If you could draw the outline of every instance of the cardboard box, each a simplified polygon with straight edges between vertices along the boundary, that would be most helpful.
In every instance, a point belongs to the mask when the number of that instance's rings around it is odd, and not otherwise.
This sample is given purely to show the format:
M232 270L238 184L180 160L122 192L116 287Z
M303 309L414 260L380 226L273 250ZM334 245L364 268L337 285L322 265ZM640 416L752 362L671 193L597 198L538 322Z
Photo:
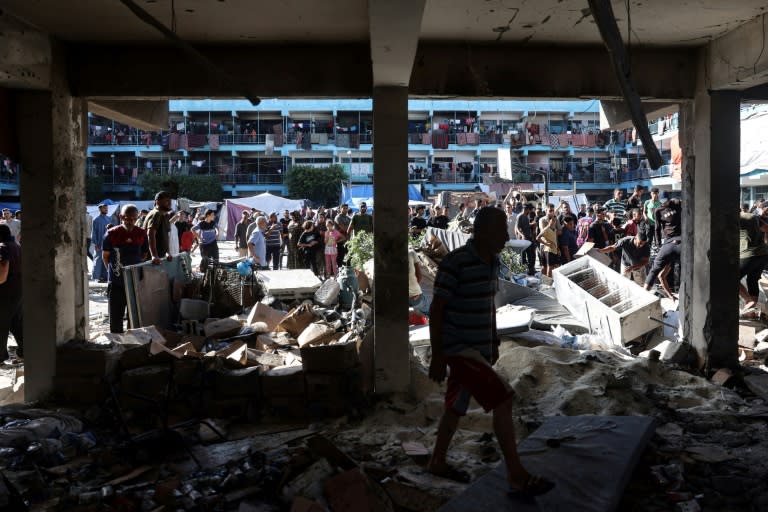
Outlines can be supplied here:
M214 398L205 401L205 411L207 416L214 418L244 418L252 416L256 409L256 402L250 398L242 397L237 398Z
M360 361L358 353L358 341L349 341L351 342L319 346L305 346L300 349L303 367L308 372L328 373L341 372L354 367L358 365Z
M274 331L282 319L286 316L287 312L277 310L259 302L254 305L247 318L247 324L253 324L257 322L263 322L267 324L269 331Z
M122 346L114 344L100 344L89 342L71 342L57 348L56 363L56 376L63 377L99 377L110 376L115 373L122 351Z
M173 361L173 380L175 384L184 387L200 387L202 383L204 371L204 364L198 359L182 359Z
M149 364L150 357L149 350L149 344L138 345L134 344L123 345L123 351L119 360L119 367L121 371L137 368Z
M351 379L348 374L332 373L305 373L306 391L308 400L327 400L344 399L351 385Z
M81 404L90 404L103 403L109 396L107 384L103 378L93 376L91 377L66 377L53 376L53 396L65 402Z
M272 415L287 418L307 418L307 404L305 394L288 396L272 395L264 395L263 404L266 412Z
M339 416L347 413L356 407L361 407L364 403L364 398L361 388L361 376L360 365L341 373L306 373L305 377L309 412L314 417Z
M157 408L157 404L164 399L168 389L170 368L166 365L158 365L154 366L147 366L123 372L120 378L120 397L121 405L126 408L144 409Z
M214 396L218 398L249 397L256 399L260 397L260 379L261 366L254 366L249 368L239 369L234 369L224 368L216 370L213 374L213 382Z
M304 371L300 365L277 367L263 374L261 380L262 393L265 398L275 396L294 396L298 395L305 396L305 388Z

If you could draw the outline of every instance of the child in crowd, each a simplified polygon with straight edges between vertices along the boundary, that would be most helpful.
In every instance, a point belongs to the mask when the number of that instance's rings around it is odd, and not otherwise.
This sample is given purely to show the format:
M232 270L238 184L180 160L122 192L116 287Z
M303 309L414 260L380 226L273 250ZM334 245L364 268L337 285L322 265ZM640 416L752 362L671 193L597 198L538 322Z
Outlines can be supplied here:
M329 219L326 221L325 242L325 272L326 278L337 275L338 271L337 258L338 251L337 244L344 241L345 239L344 235L336 229L335 221Z

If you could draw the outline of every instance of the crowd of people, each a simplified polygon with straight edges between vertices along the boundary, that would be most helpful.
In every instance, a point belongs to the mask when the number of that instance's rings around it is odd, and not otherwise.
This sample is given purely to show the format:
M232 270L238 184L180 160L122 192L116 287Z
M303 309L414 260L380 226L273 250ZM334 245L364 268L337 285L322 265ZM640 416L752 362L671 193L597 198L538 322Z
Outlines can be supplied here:
M626 200L621 189L616 189L611 199L603 203L581 204L575 212L567 201L539 205L530 202L520 193L510 193L502 202L490 204L489 199L478 199L471 204L460 204L455 214L446 206L419 205L409 208L408 227L411 236L418 237L430 226L444 230L454 223L473 223L482 208L489 206L501 210L506 219L506 237L532 242L520 255L529 275L535 275L537 267L550 278L554 269L574 259L585 243L609 257L611 267L650 291L658 281L668 298L676 300L670 281L681 258L682 206L678 198L661 198L658 188L651 189L648 198L644 198L644 189L638 186ZM240 257L249 257L257 269L310 269L322 279L335 276L346 257L346 243L356 232L373 232L373 218L365 203L360 203L358 212L353 214L346 203L331 209L322 207L280 212L244 211L235 228L235 245ZM109 291L123 286L118 267L151 259L156 264L178 252L199 250L204 259L219 260L217 212L210 210L195 213L171 212L171 196L161 191L156 197L152 211L136 211L133 219L133 208L124 207L118 221L107 213L107 205L99 205L100 214L87 224L86 243L95 247L93 280L109 283ZM758 202L751 210L745 206L741 214L740 276L748 278L740 290L746 310L755 306L758 294L757 281L768 261L768 206ZM430 307L413 277L409 290L411 305L428 316ZM110 300L118 318L125 304ZM409 254L413 275L420 270ZM15 220L5 222L13 237ZM134 250L145 242L146 250ZM115 323L114 330L123 329Z
M21 228L21 210L12 211L8 208L4 208L0 220L0 363L4 362L9 359L9 352L7 346L9 334L13 334L17 347L16 354L17 358L23 358L23 322L22 295Z
M319 277L323 279L336 276L346 256L346 242L357 232L373 232L373 216L368 212L367 203L361 202L357 212L352 213L348 205L344 204L332 209L321 207L315 210L308 207L292 211L284 210L279 218L277 212L264 212L254 209L242 212L242 216L235 229L235 244L240 256L249 256L261 269L310 269Z
M109 216L107 204L98 204L99 214L93 219L86 211L85 228L86 253L93 262L92 280L107 284L110 324L110 332L123 332L123 320L126 308L122 267L148 261L159 265L164 259L171 261L176 253L200 251L203 262L219 261L219 231L215 211L210 209L189 213L182 211L172 212L170 194L162 191L156 195L153 210L140 210L133 204L123 205L120 212ZM345 203L335 209L319 208L315 210L307 207L294 211L284 210L279 218L278 212L244 211L235 227L235 243L239 256L248 257L256 269L310 269L321 278L335 277L346 256L346 240L360 232L373 232L373 218L363 201L354 215Z
M681 201L675 197L661 201L659 190L655 188L650 190L649 198L644 199L644 188L638 185L626 200L622 189L615 189L613 197L604 203L580 204L577 212L573 211L568 201L562 200L559 204L549 203L545 208L529 201L520 193L512 192L501 202L492 202L486 198L479 198L469 204L459 204L457 212L452 217L448 207L410 207L409 229L412 236L418 236L429 226L445 229L450 223L473 223L481 208L491 206L504 211L507 221L506 226L509 239L529 240L531 245L521 253L521 260L529 275L536 275L537 264L544 276L551 277L554 269L573 260L584 244L589 243L597 250L610 258L610 267L649 290L658 278L665 293L671 298L675 298L669 283L670 273L679 261L681 229ZM657 255L652 262L651 254Z

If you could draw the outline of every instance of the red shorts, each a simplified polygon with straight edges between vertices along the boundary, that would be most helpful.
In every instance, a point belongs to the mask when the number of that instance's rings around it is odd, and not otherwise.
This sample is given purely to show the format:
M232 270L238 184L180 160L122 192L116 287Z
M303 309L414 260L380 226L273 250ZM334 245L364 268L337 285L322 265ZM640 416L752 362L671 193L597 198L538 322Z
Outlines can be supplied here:
M447 356L446 361L450 370L447 382L447 388L445 398L445 406L461 416L465 415L469 405L470 397L474 398L483 407L486 412L493 410L515 394L508 383L499 376L488 362L461 356Z

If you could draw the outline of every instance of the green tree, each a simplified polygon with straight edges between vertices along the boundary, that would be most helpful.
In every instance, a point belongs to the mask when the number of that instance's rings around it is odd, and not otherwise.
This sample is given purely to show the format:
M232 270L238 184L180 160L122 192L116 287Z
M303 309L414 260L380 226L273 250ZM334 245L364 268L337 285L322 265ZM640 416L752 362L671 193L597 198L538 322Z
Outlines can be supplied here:
M86 202L89 204L95 204L103 199L103 178L100 176L87 176L85 184Z
M290 198L297 199L308 199L319 205L335 205L339 203L341 186L348 178L343 168L339 165L332 165L328 167L318 168L310 166L294 166L287 174L285 180Z
M170 192L173 197L185 197L195 201L220 201L224 198L220 180L217 175L179 175L169 176L145 172L139 178L138 183L142 188L141 199L152 199L157 192L163 190Z

